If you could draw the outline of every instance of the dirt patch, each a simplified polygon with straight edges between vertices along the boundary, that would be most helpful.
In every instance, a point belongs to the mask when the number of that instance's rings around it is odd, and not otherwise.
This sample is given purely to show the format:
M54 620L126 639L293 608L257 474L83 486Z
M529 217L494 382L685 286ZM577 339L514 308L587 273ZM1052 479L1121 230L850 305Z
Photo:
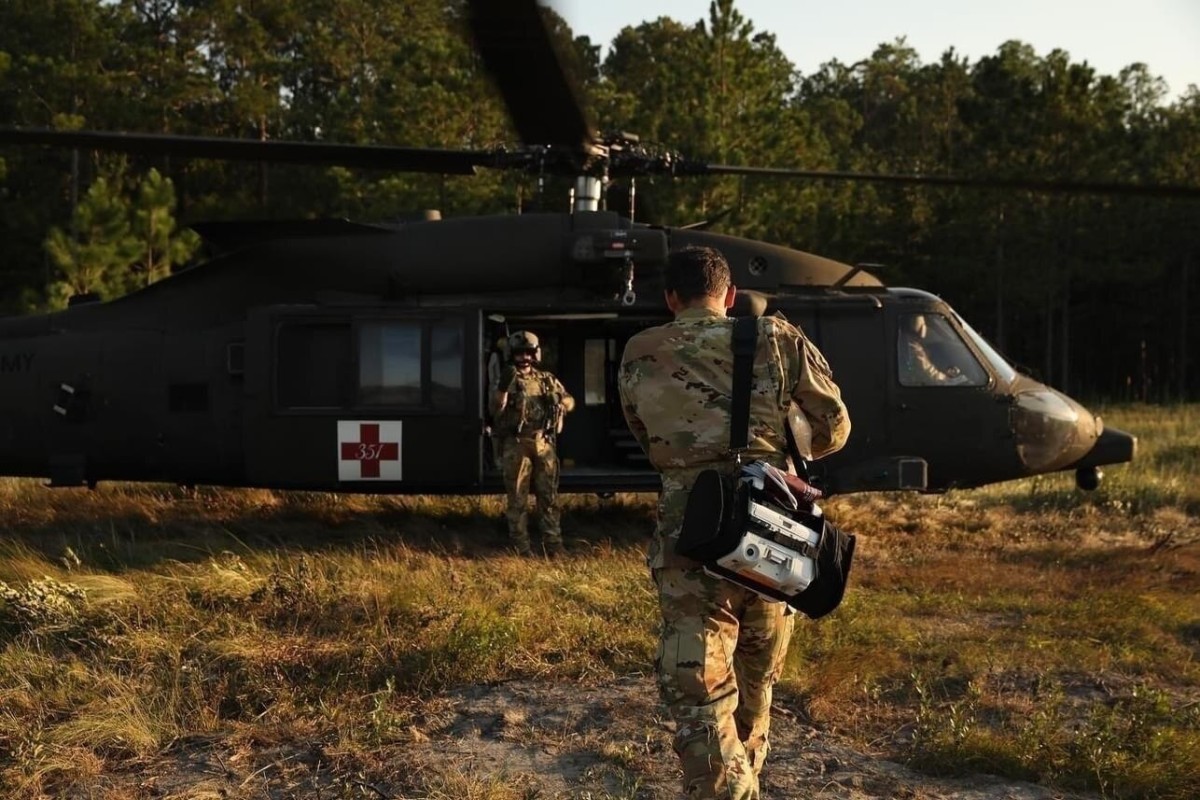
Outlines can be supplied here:
M559 800L673 800L679 796L679 775L670 745L670 724L662 718L651 677L637 676L580 688L525 680L460 689L422 704L415 723L369 753L340 751L336 742L231 749L214 741L179 742L168 754L106 779L105 796L206 800L210 798L476 798ZM1092 796L1065 794L1032 784L979 775L950 779L924 775L875 753L864 752L798 718L787 696L779 697L773 716L773 749L763 776L763 798L844 798L848 800L1059 800Z

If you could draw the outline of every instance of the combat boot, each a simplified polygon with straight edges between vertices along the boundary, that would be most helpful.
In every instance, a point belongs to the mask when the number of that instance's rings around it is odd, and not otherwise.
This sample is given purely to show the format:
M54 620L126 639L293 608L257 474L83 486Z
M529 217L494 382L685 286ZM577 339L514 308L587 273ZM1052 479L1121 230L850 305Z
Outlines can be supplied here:
M560 540L550 540L543 542L543 549L547 558L552 559L557 559L565 557L567 553L564 543Z
M523 535L517 534L509 533L509 549L520 556L528 557L532 557L534 554L528 534Z

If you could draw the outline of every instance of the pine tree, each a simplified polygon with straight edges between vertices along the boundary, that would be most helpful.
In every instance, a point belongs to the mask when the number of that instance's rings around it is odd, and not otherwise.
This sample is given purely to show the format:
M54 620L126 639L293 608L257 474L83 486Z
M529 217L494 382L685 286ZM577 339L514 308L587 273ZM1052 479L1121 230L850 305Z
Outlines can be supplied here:
M49 286L47 292L49 305L61 307L71 294L98 293L101 297L110 298L120 293L124 283L122 275L138 256L140 246L131 231L129 205L119 191L119 178L111 183L106 177L99 177L93 183L74 211L70 232L57 227L52 228L44 246L60 273L60 279Z
M172 181L152 168L140 185L132 208L131 231L140 246L140 254L135 262L124 271L123 280L125 291L132 291L166 277L171 273L172 267L186 262L200 245L199 237L190 229L178 230L174 214L176 199Z

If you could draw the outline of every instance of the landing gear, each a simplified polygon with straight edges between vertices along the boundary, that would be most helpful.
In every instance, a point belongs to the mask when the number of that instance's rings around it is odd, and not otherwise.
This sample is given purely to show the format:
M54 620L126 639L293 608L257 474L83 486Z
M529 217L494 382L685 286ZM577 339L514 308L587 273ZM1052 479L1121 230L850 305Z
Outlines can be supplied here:
M1098 467L1089 467L1076 469L1076 484L1079 489L1085 491L1095 491L1099 486L1103 477L1103 471Z

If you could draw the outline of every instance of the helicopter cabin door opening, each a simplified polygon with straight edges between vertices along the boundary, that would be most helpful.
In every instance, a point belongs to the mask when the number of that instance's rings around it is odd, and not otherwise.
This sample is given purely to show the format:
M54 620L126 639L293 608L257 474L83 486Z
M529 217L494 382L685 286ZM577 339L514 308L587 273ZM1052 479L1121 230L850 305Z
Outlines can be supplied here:
M247 327L245 359L245 424L246 478L249 485L380 493L435 493L461 490L479 483L482 453L480 374L468 344L478 341L478 315L461 309L405 309L352 306L278 306L252 311Z
M626 341L641 329L666 320L620 317L614 313L530 313L488 310L485 314L485 360L494 358L494 344L515 331L528 330L538 337L542 353L540 367L554 374L575 399L575 410L567 415L556 443L560 464L560 490L609 492L617 486L633 484L651 491L658 489L658 477L626 425L618 393L617 372ZM488 456L484 481L491 486L502 487L502 478L494 456Z

